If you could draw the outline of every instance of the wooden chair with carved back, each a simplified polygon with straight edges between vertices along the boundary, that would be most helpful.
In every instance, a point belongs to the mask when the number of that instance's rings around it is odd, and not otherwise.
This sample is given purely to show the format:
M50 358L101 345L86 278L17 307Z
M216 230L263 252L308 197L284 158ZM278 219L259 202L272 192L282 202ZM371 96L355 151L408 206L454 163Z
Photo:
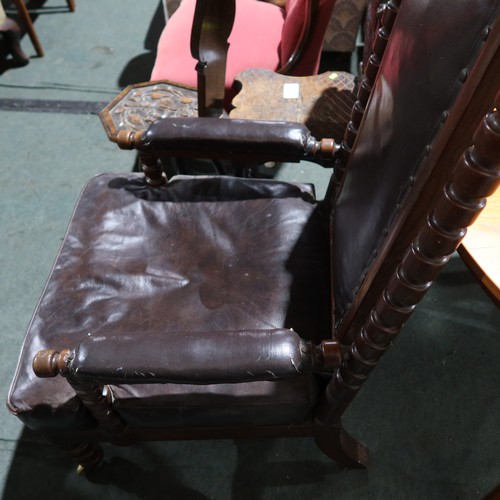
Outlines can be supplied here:
M292 121L306 124L316 138L330 137L340 142L356 101L355 76L343 72L327 73L313 77L287 76L285 71L294 71L298 74L314 73L317 69L321 45L323 24L319 21L332 6L330 1L287 2L288 15L281 31L288 33L285 38L295 40L292 30L299 31L297 42L284 51L286 63L277 71L265 69L267 62L258 60L259 54L240 60L237 49L250 40L248 29L242 28L242 18L248 17L245 12L255 12L259 15L277 7L252 0L237 3L233 0L210 2L206 0L194 0L183 5L181 20L192 23L189 45L186 30L175 46L191 50L187 57L181 49L179 57L190 60L179 67L188 68L189 79L180 71L175 75L166 73L176 71L175 57L167 58L169 64L157 62L153 75L163 74L175 80L162 80L129 86L104 109L110 118L105 125L110 139L115 141L119 130L145 131L152 122L168 116L207 116L217 118L228 118L226 109L237 104L228 116L233 119L242 119ZM384 43L372 44L371 40L365 51L370 58L359 97L358 107L368 99L370 89L383 53ZM214 159L211 165L220 173L227 173L228 165L230 171L250 176L255 175L248 163L220 162ZM184 160L166 156L163 160L167 174L192 172L192 161L186 169ZM171 41L159 43L172 50L174 37L180 30L182 22L173 17L169 25L172 32L162 36ZM233 62L228 71L227 64L229 43L227 38L235 33L238 42L233 48ZM283 87L290 84L298 86L300 90L294 100L283 97ZM387 15L380 38L386 41L390 33L392 16ZM263 67L243 71L234 77L236 69L254 63ZM232 102L228 101L243 82L243 88ZM196 78L196 87L179 83L185 81L193 85ZM372 5L378 5L379 0L374 0ZM307 15L298 15L305 10ZM304 20L302 25L296 19Z
M207 116L216 118L227 117L236 88L235 75L244 68L255 67L265 68L284 74L313 74L317 72L326 25L326 21L334 6L336 0L288 0L283 8L277 5L256 0L222 0L215 2L208 0L184 0L169 20L159 41L157 58L152 73L152 82L127 87L108 107L121 110L114 122L120 122L125 129L143 130L157 118L169 116ZM235 172L245 175L252 169L247 165L233 165L212 160L211 169L220 173ZM193 168L183 166L183 160L168 156L163 159L169 173L193 173ZM264 91L260 97L261 102L269 98Z
M89 181L79 200L60 251L25 338L7 403L11 412L64 449L86 470L102 461L101 441L128 445L140 440L224 438L239 436L313 436L320 449L344 466L361 467L367 465L368 451L342 429L343 413L450 257L500 180L500 63L500 1L464 1L450 10L448 0L389 0L386 15L393 26L388 40L382 31L376 43L386 45L368 101L357 106L340 152L329 140L316 141L304 125L282 122L262 122L200 118L166 118L153 123L146 133L122 130L116 138L122 147L135 147L152 168L141 174L103 174ZM310 185L223 176L165 178L153 160L165 153L188 157L267 158L292 161L308 158L321 163L335 155L345 164L333 178L326 200L316 201Z
M219 102L219 108L228 107L234 94L233 85L236 74L247 68L265 68L285 74L306 75L317 73L323 39L328 21L336 0L288 0L284 8L270 3L254 0L222 0L218 2L207 0L184 0L170 18L159 40L156 60L151 77L152 81L167 80L206 92ZM200 116L206 116L210 109L210 102L207 109L201 100Z

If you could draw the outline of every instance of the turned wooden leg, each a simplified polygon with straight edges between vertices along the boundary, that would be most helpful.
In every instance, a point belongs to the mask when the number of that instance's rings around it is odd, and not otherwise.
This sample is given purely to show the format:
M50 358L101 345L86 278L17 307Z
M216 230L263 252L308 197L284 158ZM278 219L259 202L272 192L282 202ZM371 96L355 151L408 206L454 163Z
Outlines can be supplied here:
M316 423L314 433L315 441L318 447L323 453L336 462L342 467L362 469L368 467L369 455L368 448L351 437L343 428L341 423L333 425L325 425L320 423Z
M39 57L44 57L44 52L35 30L29 13L23 0L14 0L20 17L21 17L25 25L36 52Z
M77 470L78 474L83 475L89 471L97 467L102 463L104 454L102 447L98 443L88 442L67 441L52 437L49 437L49 440L68 455L77 465Z
M9 18L5 18L5 19L0 25L0 31L8 41L8 48L14 59L15 60L20 63L27 64L29 60L29 56L23 51L20 45L20 29L17 23L13 20Z

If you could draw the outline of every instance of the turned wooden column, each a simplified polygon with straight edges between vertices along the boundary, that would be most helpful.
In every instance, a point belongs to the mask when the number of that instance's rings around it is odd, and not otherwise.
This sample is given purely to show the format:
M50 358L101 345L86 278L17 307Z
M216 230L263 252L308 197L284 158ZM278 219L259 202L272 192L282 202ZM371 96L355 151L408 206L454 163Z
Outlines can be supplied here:
M113 410L111 403L111 393L108 387L97 383L82 383L70 377L68 371L67 366L72 356L72 352L68 349L60 351L52 350L47 350L39 351L34 358L33 363L33 369L36 375L41 378L50 378L60 375L64 376L72 387L83 404L89 411L104 431L112 436L120 436L125 430L127 426L125 422L119 414Z
M372 53L367 62L362 79L359 84L357 92L357 100L352 108L350 120L346 128L334 166L334 172L331 179L326 199L330 199L337 194L343 179L346 167L360 127L380 66L399 8L401 0L389 0L389 3L383 5L383 10L381 14L381 26L378 30L377 35L373 43Z
M321 422L337 422L370 373L396 337L416 306L465 236L467 229L485 206L487 197L494 193L500 183L500 91L491 112L484 118L473 137L473 146L466 150L459 160L452 174L452 179L444 188L428 215L424 224L407 249L402 260L362 326L357 332L347 351L342 368L336 372L328 386L323 404L318 416Z

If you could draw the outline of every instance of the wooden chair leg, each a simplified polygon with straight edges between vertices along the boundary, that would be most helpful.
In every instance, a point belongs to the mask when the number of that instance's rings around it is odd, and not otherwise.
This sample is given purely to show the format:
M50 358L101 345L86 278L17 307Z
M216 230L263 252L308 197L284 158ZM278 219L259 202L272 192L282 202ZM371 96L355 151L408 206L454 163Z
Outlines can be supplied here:
M49 437L49 440L68 455L77 465L77 470L78 474L83 475L99 466L102 463L104 454L102 447L98 443L88 442L76 442L61 440L53 437Z
M44 57L44 52L35 30L29 13L26 7L24 0L13 0L16 6L19 14L23 21L26 26L28 33L33 44L36 52L39 57Z
M76 7L75 2L74 0L67 0L67 4L71 12L74 12Z
M341 423L333 425L325 425L318 422L315 424L314 437L317 446L323 453L336 462L342 467L352 469L365 469L368 465L369 455L367 447L350 436L343 428Z
M7 40L9 52L11 53L15 61L22 64L27 64L29 60L29 56L23 51L20 45L20 30L18 24L13 20L9 18L5 18L5 19L0 25L0 33L2 33Z

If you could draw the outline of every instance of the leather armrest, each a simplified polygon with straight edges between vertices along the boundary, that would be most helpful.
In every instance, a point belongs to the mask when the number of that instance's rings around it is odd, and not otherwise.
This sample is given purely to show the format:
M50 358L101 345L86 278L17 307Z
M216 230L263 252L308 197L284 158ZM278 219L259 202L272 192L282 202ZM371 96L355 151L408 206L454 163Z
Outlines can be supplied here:
M279 329L266 331L208 332L204 333L178 332L164 334L160 332L134 336L121 334L91 335L83 339L75 349L62 351L40 351L35 357L33 364L34 372L40 377L52 377L59 373L74 381L81 383L116 384L122 383L131 384L172 383L203 384L232 383L280 379L295 376L306 371L331 369L340 366L341 359L340 346L335 342L327 340L325 346L316 346L302 340L293 330Z
M133 133L125 130L118 133L116 140L119 146L124 149L137 149L141 152L156 156L166 156L200 158L213 158L237 160L298 162L304 159L316 160L332 158L336 150L333 139L316 140L305 125L292 122L241 120L209 118L174 118L168 117L152 123L146 132Z

